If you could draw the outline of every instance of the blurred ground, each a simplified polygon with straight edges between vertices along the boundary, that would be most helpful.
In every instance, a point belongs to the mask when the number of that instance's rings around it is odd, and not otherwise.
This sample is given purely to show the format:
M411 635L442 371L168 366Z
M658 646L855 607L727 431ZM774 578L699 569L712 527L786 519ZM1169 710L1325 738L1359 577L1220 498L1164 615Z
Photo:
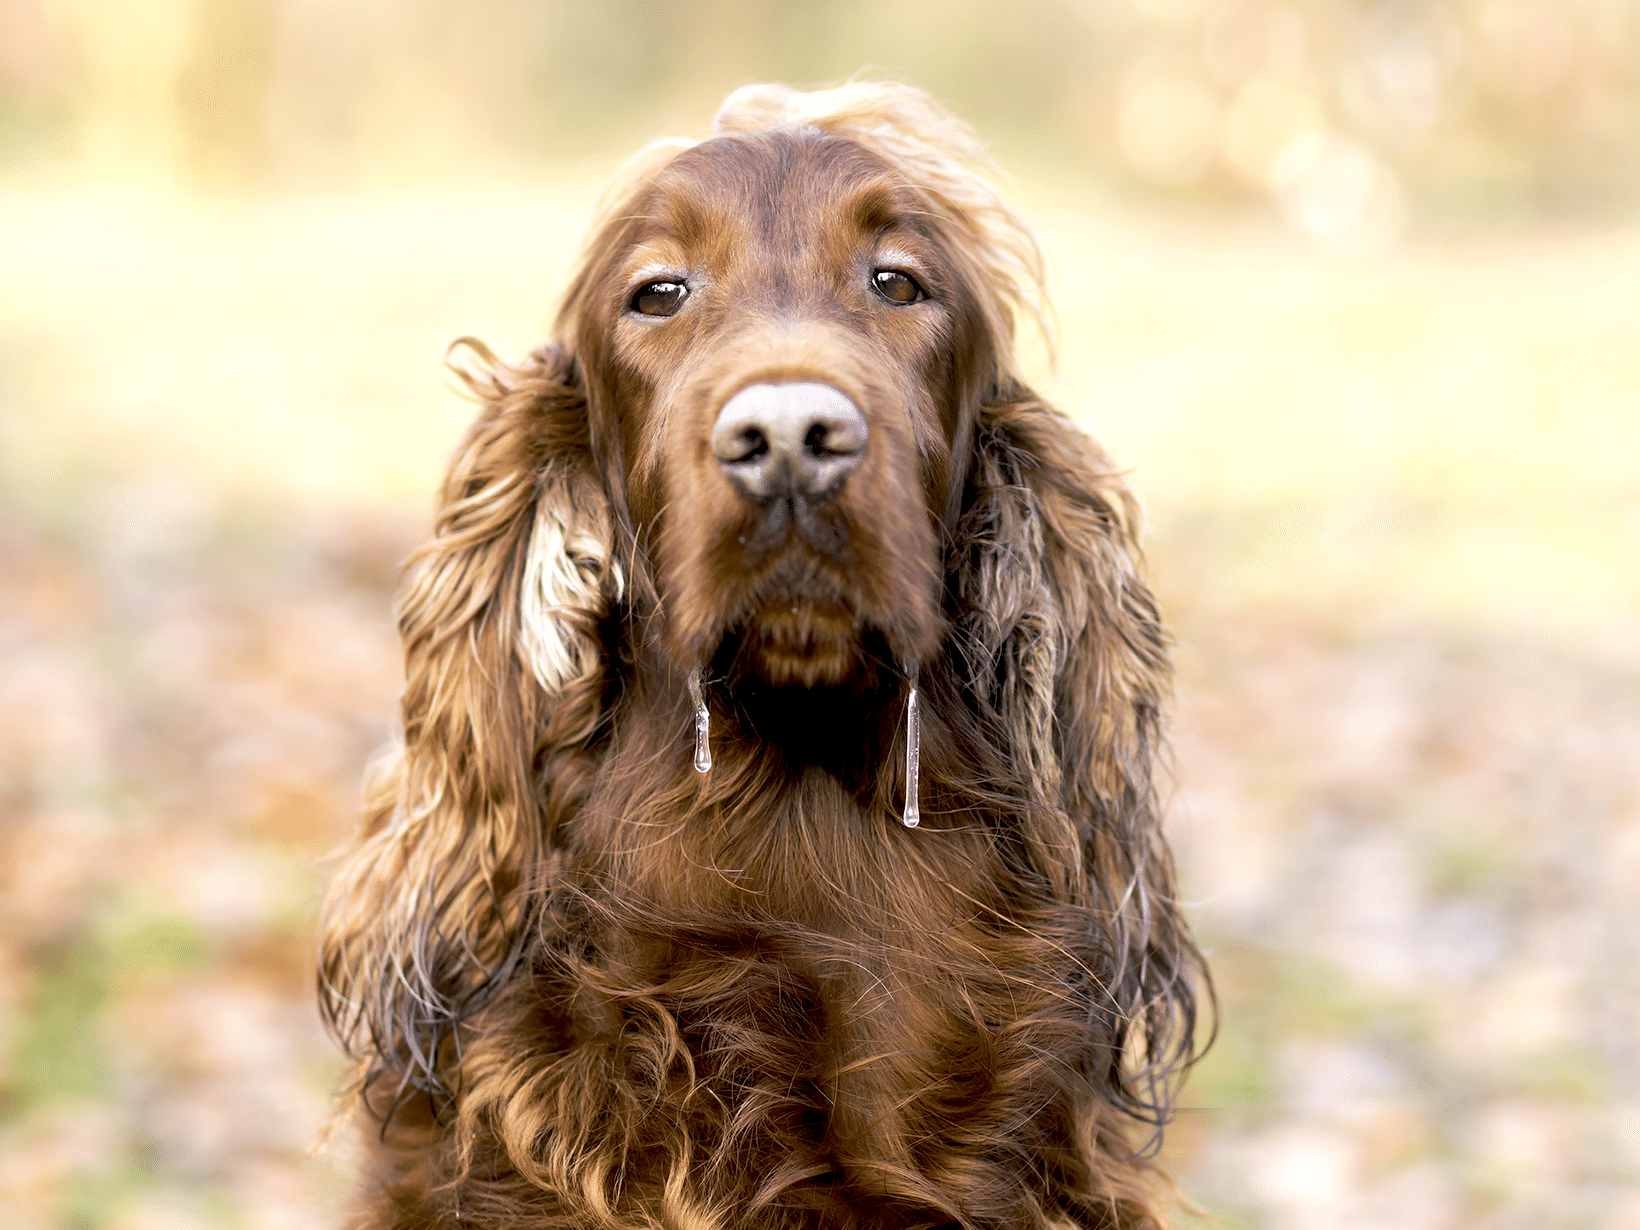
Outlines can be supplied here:
M440 464L469 414L440 365L449 341L473 333L512 358L539 341L603 179L643 139L703 124L726 90L747 80L832 81L871 64L931 88L996 145L1050 257L1062 362L1038 378L1127 464L1151 514L1150 566L1178 640L1174 830L1188 896L1225 1000L1220 1042L1188 1085L1167 1152L1204 1225L1272 1230L1640 1230L1640 71L1640 7L1618 0L823 0L804 4L404 0L0 0L0 1228L23 1230L333 1227L350 1172L346 1146L309 1158L338 1068L310 996L314 917L327 852L350 827L362 763L389 732L401 674L389 607L396 565L426 531Z
M1635 1063L1640 851L1640 655L1635 636L1640 494L1633 465L1640 368L1624 338L1640 315L1640 234L1505 235L1353 262L1263 229L1217 230L1079 212L1030 184L1023 189L1056 263L1064 358L1053 388L1127 461L1152 513L1151 565L1178 637L1176 843L1226 1003L1222 1039L1190 1086L1169 1146L1187 1193L1231 1227L1628 1228L1640 1224L1640 1072ZM361 764L388 732L400 671L389 609L395 564L424 532L436 469L468 413L438 368L443 344L468 330L515 354L536 339L596 187L590 178L460 195L389 194L245 201L33 187L0 194L0 231L33 237L0 253L4 496L0 496L0 1021L0 1206L22 1227L330 1226L347 1157L307 1160L337 1068L308 989L321 856L349 826Z

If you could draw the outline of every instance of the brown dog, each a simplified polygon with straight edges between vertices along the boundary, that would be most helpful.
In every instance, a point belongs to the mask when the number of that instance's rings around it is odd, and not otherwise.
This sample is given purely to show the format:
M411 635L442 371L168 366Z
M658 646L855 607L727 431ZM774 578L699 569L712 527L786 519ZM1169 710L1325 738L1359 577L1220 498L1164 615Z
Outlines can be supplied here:
M1178 911L1151 778L1168 667L1156 609L1137 573L1133 503L1099 449L1019 382L1012 357L1013 314L1035 303L1036 247L979 172L983 157L967 132L915 89L862 83L815 94L753 86L729 98L711 141L651 151L599 226L560 314L556 342L510 368L473 343L486 369L467 378L485 406L451 464L434 538L408 564L399 609L407 663L402 745L371 787L363 832L330 890L323 941L321 1000L358 1066L353 1096L374 1118L380 1143L360 1227L665 1227L669 1230L1138 1227L1165 1222L1135 1124L1161 1129L1174 1076L1190 1061L1204 972Z

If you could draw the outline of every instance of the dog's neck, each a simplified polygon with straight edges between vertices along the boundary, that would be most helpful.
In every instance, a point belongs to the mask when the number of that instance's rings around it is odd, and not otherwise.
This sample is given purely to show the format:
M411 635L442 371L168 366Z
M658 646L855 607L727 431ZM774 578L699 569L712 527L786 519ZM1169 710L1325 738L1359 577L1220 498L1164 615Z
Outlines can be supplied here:
M937 813L928 832L909 832L902 826L905 719L909 682L884 654L864 655L861 674L838 688L779 687L736 669L728 652L714 660L715 675L702 671L701 693L710 713L711 769L695 769L695 717L684 672L658 656L639 663L617 708L614 728L595 782L570 835L575 846L630 896L650 899L666 916L710 915L781 920L836 935L857 933L868 915L873 927L898 914L909 895L925 902L943 900L953 865L985 865L990 842L977 818ZM916 920L915 927L949 925L950 901L938 908L943 917ZM911 891L912 881L929 879L928 892ZM923 847L939 844L938 857Z

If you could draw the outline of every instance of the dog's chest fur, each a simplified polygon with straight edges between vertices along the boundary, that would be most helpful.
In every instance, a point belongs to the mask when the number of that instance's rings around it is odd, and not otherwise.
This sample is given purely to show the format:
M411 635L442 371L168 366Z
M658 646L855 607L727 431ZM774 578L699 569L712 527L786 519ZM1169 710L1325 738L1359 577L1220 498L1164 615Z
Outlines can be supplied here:
M995 947L997 876L983 842L962 831L912 833L862 810L827 773L811 769L738 816L704 814L662 830L638 824L590 825L579 841L603 900L578 933L559 940L583 945L581 962L550 961L535 994L573 1004L561 1043L591 1067L576 1066L612 1099L642 1088L653 1100L637 1133L659 1164L654 1174L629 1171L628 1185L664 1184L682 1130L705 1165L754 1202L802 1175L807 1197L846 1186L853 1198L890 1196L889 1175L924 1171L930 1156L948 1148L959 1114L984 1120L995 1045L986 1007L1009 999L1012 978ZM600 840L620 841L619 850L588 848ZM1018 1014L1014 1003L1000 1010L1000 1020Z

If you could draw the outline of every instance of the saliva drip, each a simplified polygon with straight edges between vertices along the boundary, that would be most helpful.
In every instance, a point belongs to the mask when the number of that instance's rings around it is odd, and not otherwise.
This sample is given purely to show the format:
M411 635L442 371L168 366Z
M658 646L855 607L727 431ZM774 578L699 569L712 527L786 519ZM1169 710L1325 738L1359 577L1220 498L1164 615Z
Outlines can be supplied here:
M915 672L911 670L908 674L910 685L907 700L907 716L905 778L905 800L902 820L905 827L916 828L920 823L920 733L919 706ZM697 772L706 773L712 768L710 745L710 715L704 697L700 669L696 667L691 669L687 677L687 684L694 710L695 746L693 763Z
M712 767L710 747L710 715L704 699L700 668L696 666L690 670L687 679L688 688L694 708L695 739L694 768L699 773L708 773Z
M905 765L905 801L902 819L906 828L916 828L920 822L919 790L920 766L920 730L915 669L908 672L910 686L907 702L906 760Z

